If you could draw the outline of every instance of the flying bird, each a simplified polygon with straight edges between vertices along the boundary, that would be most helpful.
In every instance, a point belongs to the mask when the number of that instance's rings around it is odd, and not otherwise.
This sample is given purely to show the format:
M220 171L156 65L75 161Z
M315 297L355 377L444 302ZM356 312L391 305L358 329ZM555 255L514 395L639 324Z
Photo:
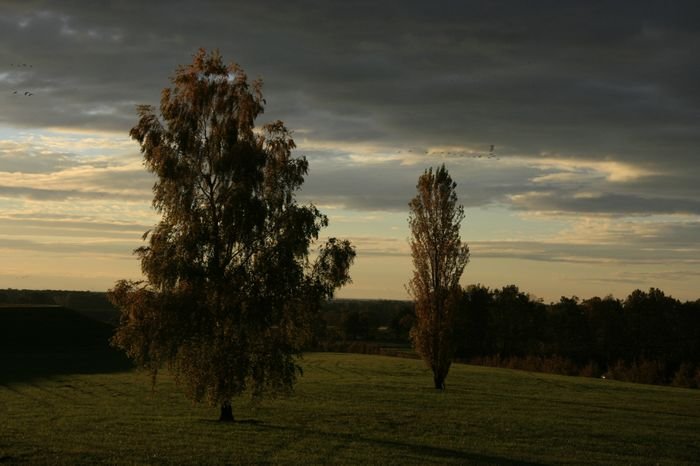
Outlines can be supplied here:
M491 143L488 157L489 159L494 158L496 157L494 153L495 146L492 144Z

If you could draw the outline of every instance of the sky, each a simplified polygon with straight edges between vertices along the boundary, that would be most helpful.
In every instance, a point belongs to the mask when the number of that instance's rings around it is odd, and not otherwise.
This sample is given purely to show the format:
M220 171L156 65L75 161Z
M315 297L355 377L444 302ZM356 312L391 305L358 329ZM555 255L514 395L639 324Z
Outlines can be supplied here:
M480 1L254 1L1 1L0 6L0 288L107 290L120 278L140 279L140 265L131 251L142 244L141 235L159 220L151 207L153 178L144 169L138 145L127 134L137 121L137 104L158 105L161 92L178 66L188 64L199 47L219 50L226 61L239 63L251 78L262 77L267 104L259 124L281 119L294 133L298 155L309 159L310 170L298 200L316 204L331 220L323 235L350 239L357 249L351 284L338 293L338 297L404 299L412 268L408 243L408 205L423 170L444 163L457 184L457 195L467 214L460 231L472 254L461 281L496 288L511 284L549 303L563 296L627 296L632 290L656 287L681 300L700 299L700 3L694 1Z

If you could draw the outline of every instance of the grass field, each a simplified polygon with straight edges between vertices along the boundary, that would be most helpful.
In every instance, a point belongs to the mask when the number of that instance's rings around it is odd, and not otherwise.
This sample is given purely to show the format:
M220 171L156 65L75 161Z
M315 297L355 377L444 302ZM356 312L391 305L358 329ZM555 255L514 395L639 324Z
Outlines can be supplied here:
M88 373L78 374L56 373L49 376L29 377L26 367L14 377L8 360L0 388L0 462L36 464L235 464L239 463L338 464L691 464L700 462L700 391L620 383L612 381L565 377L462 365L452 366L445 393L431 389L432 378L419 361L385 357L326 353L307 355L303 362L305 372L291 398L265 401L259 407L239 399L234 406L237 422L229 426L217 423L218 409L188 403L166 373L152 394L147 375L136 372Z

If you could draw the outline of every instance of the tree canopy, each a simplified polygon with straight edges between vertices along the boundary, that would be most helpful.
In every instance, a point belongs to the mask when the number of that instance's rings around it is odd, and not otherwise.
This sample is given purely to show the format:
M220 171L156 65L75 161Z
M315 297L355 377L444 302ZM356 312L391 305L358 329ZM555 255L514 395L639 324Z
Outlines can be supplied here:
M140 144L146 168L155 175L153 206L161 216L160 222L142 238L148 243L136 250L145 279L141 282L119 281L110 292L110 298L121 309L121 321L113 341L155 376L160 368L167 364L192 399L222 406L222 420L232 420L231 400L249 388L253 396L290 391L300 370L295 361L310 333L311 323L323 300L333 297L334 290L350 281L349 270L356 253L349 241L332 238L320 247L313 261L308 257L321 231L329 221L314 205L300 205L295 197L308 172L307 159L291 155L295 145L291 133L280 120L256 128L255 121L264 109L261 80L249 81L243 69L236 64L226 65L218 52L208 53L201 48L190 65L178 67L170 87L162 91L159 115L152 106L138 106L139 121L129 134Z

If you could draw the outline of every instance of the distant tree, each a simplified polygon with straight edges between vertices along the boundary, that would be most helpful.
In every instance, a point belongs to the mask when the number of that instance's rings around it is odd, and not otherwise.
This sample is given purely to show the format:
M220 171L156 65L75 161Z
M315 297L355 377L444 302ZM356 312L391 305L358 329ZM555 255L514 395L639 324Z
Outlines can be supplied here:
M524 356L528 354L535 354L539 348L542 338L541 329L544 325L544 305L531 297L528 293L523 292L515 285L508 285L493 291L493 301L489 318L489 336L492 340L492 351L503 356Z
M413 326L415 319L415 313L412 303L405 303L407 304L398 308L388 324L388 327L394 340L402 342L409 340L410 331Z
M590 335L592 351L591 356L599 365L605 366L625 357L629 346L629 337L626 331L625 318L621 301L609 295L603 298L596 297L585 300L581 304L589 324L591 331Z
M579 364L584 364L592 355L592 338L588 319L578 297L574 296L570 298L562 296L559 302L551 305L549 309L549 320L553 335L552 349L554 353L570 359Z
M492 346L493 335L489 331L490 315L493 311L493 303L494 293L488 287L478 284L469 286L463 290L455 322L455 355L460 358L467 358L489 354Z
M343 316L342 327L343 334L346 340L350 340L367 339L370 332L370 324L367 312L361 312L357 310L352 310Z
M677 300L665 295L662 290L651 287L647 293L638 289L633 291L624 302L623 308L626 318L626 326L630 334L630 339L633 358L658 359L672 358L676 346L678 342L673 323L676 319L676 314L680 304Z
M697 381L700 386L700 299L685 302L680 309L676 332L682 353L686 356L686 361L691 361L698 366Z
M148 244L136 250L146 282L119 281L110 292L111 301L121 309L121 322L112 341L155 377L163 364L169 366L192 400L206 401L221 408L220 421L233 421L232 399L249 388L253 397L290 391L300 369L295 360L311 333L312 321L322 301L333 296L334 290L350 281L349 269L356 253L348 241L331 239L320 248L315 261L309 262L309 250L329 220L312 205L299 205L294 197L309 169L305 158L293 158L294 140L280 120L256 129L254 120L264 111L260 80L249 83L245 73L237 64L225 65L218 52L198 51L191 65L180 67L172 79L173 87L163 89L159 116L151 106L139 106L139 122L129 133L141 146L146 168L155 175L153 206L163 216L156 227L143 235Z
M435 389L444 389L445 382L454 354L453 327L460 294L459 280L469 259L469 247L461 241L459 229L464 216L463 206L457 204L456 185L443 164L434 173L431 167L418 180L416 197L411 200L408 220L411 231L410 244L414 268L413 276L408 285L408 290L414 299L416 319L411 335L414 346L433 373Z

